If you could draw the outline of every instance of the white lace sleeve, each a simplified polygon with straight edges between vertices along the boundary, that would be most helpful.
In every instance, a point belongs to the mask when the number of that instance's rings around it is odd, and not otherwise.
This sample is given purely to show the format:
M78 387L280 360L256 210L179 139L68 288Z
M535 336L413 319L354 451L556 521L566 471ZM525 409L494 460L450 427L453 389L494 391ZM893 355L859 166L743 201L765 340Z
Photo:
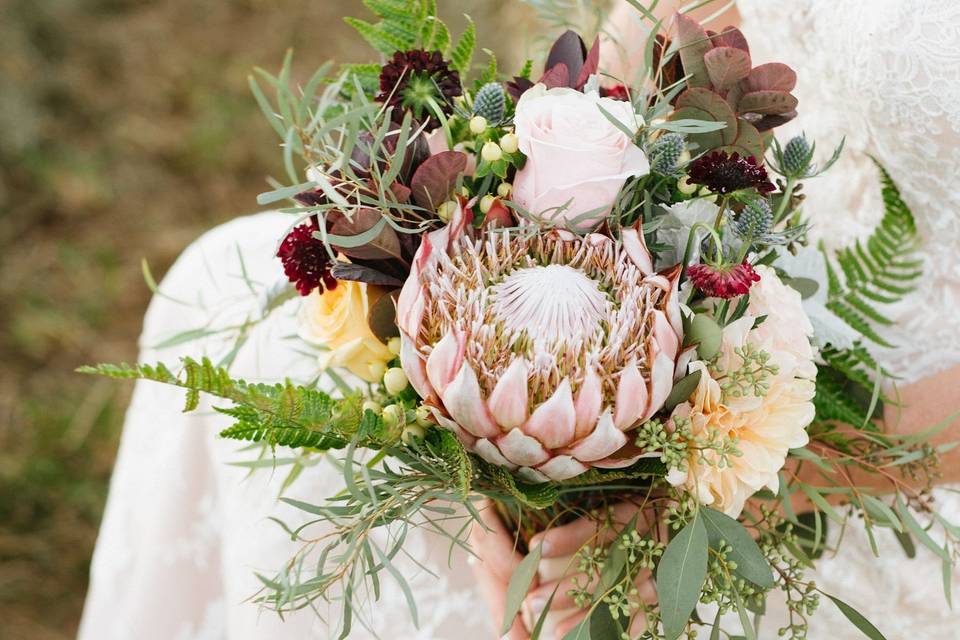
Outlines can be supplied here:
M960 363L960 261L957 257L960 236L960 3L950 0L794 0L787 6L762 0L738 0L755 62L783 61L798 71L799 118L776 132L781 139L802 131L817 141L819 154L824 156L845 137L846 147L840 162L824 176L804 183L807 199L804 208L814 224L812 233L832 248L845 245L872 232L884 210L874 158L888 170L914 214L921 239L924 275L916 291L901 304L884 310L896 323L883 329L885 339L896 345L896 349L874 349L884 366L905 380L917 380Z
M783 61L798 71L799 118L777 134L781 139L803 130L816 141L823 156L845 136L847 143L843 158L826 176L805 183L805 210L827 246L839 247L871 232L883 211L878 174L870 156L874 157L890 172L915 216L920 234L924 274L917 290L889 312L897 324L881 331L897 349L873 349L884 366L907 381L917 380L960 363L960 260L957 255L960 235L960 3L950 0L795 0L785 3L761 0L738 0L755 63ZM819 587L851 603L890 638L960 638L958 614L948 607L943 593L940 560L921 547L916 558L909 560L889 530L876 530L879 557L874 556L864 529L855 522L844 532L840 554L819 560L816 581ZM810 626L810 640L852 640L864 637L826 600ZM951 489L936 490L940 512L950 520L960 516L960 497ZM787 618L783 608L771 603L759 637L776 637L777 625ZM960 590L960 579L954 571L953 592ZM840 538L834 525L831 542Z
M281 619L247 600L261 587L256 572L272 577L298 548L268 516L295 526L307 515L277 500L287 468L263 469L253 473L229 463L251 459L236 443L215 437L230 422L204 404L197 412L182 414L183 392L153 383L138 383L128 412L108 502L92 565L90 589L79 634L80 640L190 640L330 637L331 631L323 619L338 621L337 602L317 613L308 609ZM218 326L243 319L257 303L247 284L270 285L283 275L272 252L290 217L265 213L229 223L205 235L185 252L164 280L145 318L140 361L174 362L182 355L221 357L231 346L214 337L160 351L152 347L180 332L207 327L214 316ZM350 638L388 637L403 640L453 638L475 640L493 635L464 565L464 554L457 551L453 570L446 565L447 544L413 534L407 547L412 557L424 562L425 571L410 561L397 562L413 586L419 604L420 629L414 628L401 590L385 578L381 601L359 611ZM292 300L252 333L233 364L233 373L248 380L309 379L316 374L316 359L304 354L295 338L294 317L298 302ZM316 504L341 489L339 474L323 462L305 470L286 495Z

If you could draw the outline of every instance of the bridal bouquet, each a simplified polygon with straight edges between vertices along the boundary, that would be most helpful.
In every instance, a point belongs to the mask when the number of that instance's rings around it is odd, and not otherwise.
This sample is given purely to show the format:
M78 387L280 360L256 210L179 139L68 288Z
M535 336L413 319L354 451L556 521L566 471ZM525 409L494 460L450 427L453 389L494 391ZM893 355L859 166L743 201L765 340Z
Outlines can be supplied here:
M261 196L261 204L288 200L292 226L276 242L288 283L260 292L264 316L299 295L303 348L315 348L327 384L249 384L231 377L228 363L186 360L177 366L100 366L87 371L159 381L188 389L188 411L202 392L230 402L218 410L236 421L221 436L337 460L346 489L308 503L287 500L310 515L310 524L287 533L304 542L302 551L275 576L264 576L259 601L282 612L337 598L345 638L365 599L377 599L382 578L400 581L415 618L416 600L394 563L411 528L423 527L462 548L483 507L496 509L526 556L508 590L505 630L515 618L537 571L541 550L529 543L535 533L582 517L595 522L597 535L566 563L565 572L581 575L573 595L586 616L567 638L693 638L700 627L719 639L721 616L733 612L745 638L753 638L769 592L783 591L790 618L777 622L784 637L804 638L807 618L825 597L870 639L884 636L836 594L825 594L804 576L826 546L827 524L865 527L870 537L895 534L908 549L918 542L952 566L959 530L935 512L927 497L939 452L923 436L895 437L877 425L887 398L884 372L870 356L870 344L889 347L875 328L887 322L882 306L899 301L919 276L912 216L884 172L885 215L872 237L831 255L810 239L816 222L804 216L802 183L828 169L841 149L818 168L814 145L801 135L781 144L772 131L796 116L795 71L774 61L755 65L743 34L733 27L715 33L679 13L669 30L643 6L633 3L650 28L641 58L623 79L605 74L599 39L589 45L571 30L560 35L544 60L530 60L516 75L504 76L492 51L475 63L475 26L453 39L430 0L365 0L379 21L347 20L382 55L377 63L323 67L302 86L291 79L289 59L277 77L260 71L250 85L282 144L289 182ZM635 582L651 575L657 600L639 599ZM528 620L534 638L541 636L550 608ZM865 476L889 485L885 493L859 486ZM622 503L635 507L628 522L613 517Z

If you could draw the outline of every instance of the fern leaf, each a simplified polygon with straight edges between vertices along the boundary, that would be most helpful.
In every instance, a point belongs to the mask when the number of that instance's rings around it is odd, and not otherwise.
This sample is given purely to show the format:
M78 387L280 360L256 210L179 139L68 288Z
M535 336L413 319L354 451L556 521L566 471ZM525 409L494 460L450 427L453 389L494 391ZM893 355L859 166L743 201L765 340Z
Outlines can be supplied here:
M915 283L922 275L922 262L912 257L918 245L915 221L891 176L880 164L876 162L880 175L884 214L877 227L869 237L837 252L833 261L828 260L828 308L850 326L872 342L887 347L893 346L881 337L875 327L894 324L879 305L896 304L912 291ZM836 266L843 275L841 281Z
M450 52L450 57L454 68L463 76L470 72L476 43L476 28L474 22L467 16L468 24L465 30L460 36Z

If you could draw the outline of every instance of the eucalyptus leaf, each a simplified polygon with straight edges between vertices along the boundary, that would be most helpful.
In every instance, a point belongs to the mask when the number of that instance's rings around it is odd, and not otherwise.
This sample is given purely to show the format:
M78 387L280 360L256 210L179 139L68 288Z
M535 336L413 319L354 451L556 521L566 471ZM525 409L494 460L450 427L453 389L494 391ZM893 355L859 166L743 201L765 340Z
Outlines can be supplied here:
M731 547L727 558L736 563L736 574L765 589L772 588L775 583L771 567L759 547L740 522L720 512L707 507L701 507L700 511L708 536L710 547L716 549L722 539Z
M844 616L866 636L872 640L887 640L883 634L870 622L861 614L852 607L841 600L828 594L821 592L834 603Z
M706 576L708 551L708 536L701 513L697 512L688 524L671 540L664 552L657 569L656 578L656 585L659 598L665 640L675 640L682 634L699 599Z
M674 385L664 404L664 408L668 411L670 411L681 403L687 400L698 386L702 374L702 370L697 370L681 379Z
M542 545L537 545L521 562L513 572L507 589L503 623L500 634L506 634L510 629L521 608L522 604L537 573L542 551Z

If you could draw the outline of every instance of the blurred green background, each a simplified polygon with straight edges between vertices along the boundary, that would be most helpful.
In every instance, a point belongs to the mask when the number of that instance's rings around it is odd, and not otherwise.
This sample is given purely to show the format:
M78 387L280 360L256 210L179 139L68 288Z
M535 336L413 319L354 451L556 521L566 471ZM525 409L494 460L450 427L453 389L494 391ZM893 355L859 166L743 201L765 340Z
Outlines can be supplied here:
M304 80L322 60L368 61L373 52L340 21L341 15L367 16L359 0L0 0L0 639L70 639L75 633L86 587L89 558L96 535L130 387L73 374L78 364L134 359L141 319L150 295L139 270L144 257L158 279L189 241L219 222L256 210L255 195L266 188L265 177L282 174L279 146L247 91L247 74L255 64L276 71L288 46L295 49L294 75ZM521 62L525 51L518 46L534 23L531 9L511 0L442 0L441 13L458 32L466 11L479 23L480 45L498 49L504 69Z

